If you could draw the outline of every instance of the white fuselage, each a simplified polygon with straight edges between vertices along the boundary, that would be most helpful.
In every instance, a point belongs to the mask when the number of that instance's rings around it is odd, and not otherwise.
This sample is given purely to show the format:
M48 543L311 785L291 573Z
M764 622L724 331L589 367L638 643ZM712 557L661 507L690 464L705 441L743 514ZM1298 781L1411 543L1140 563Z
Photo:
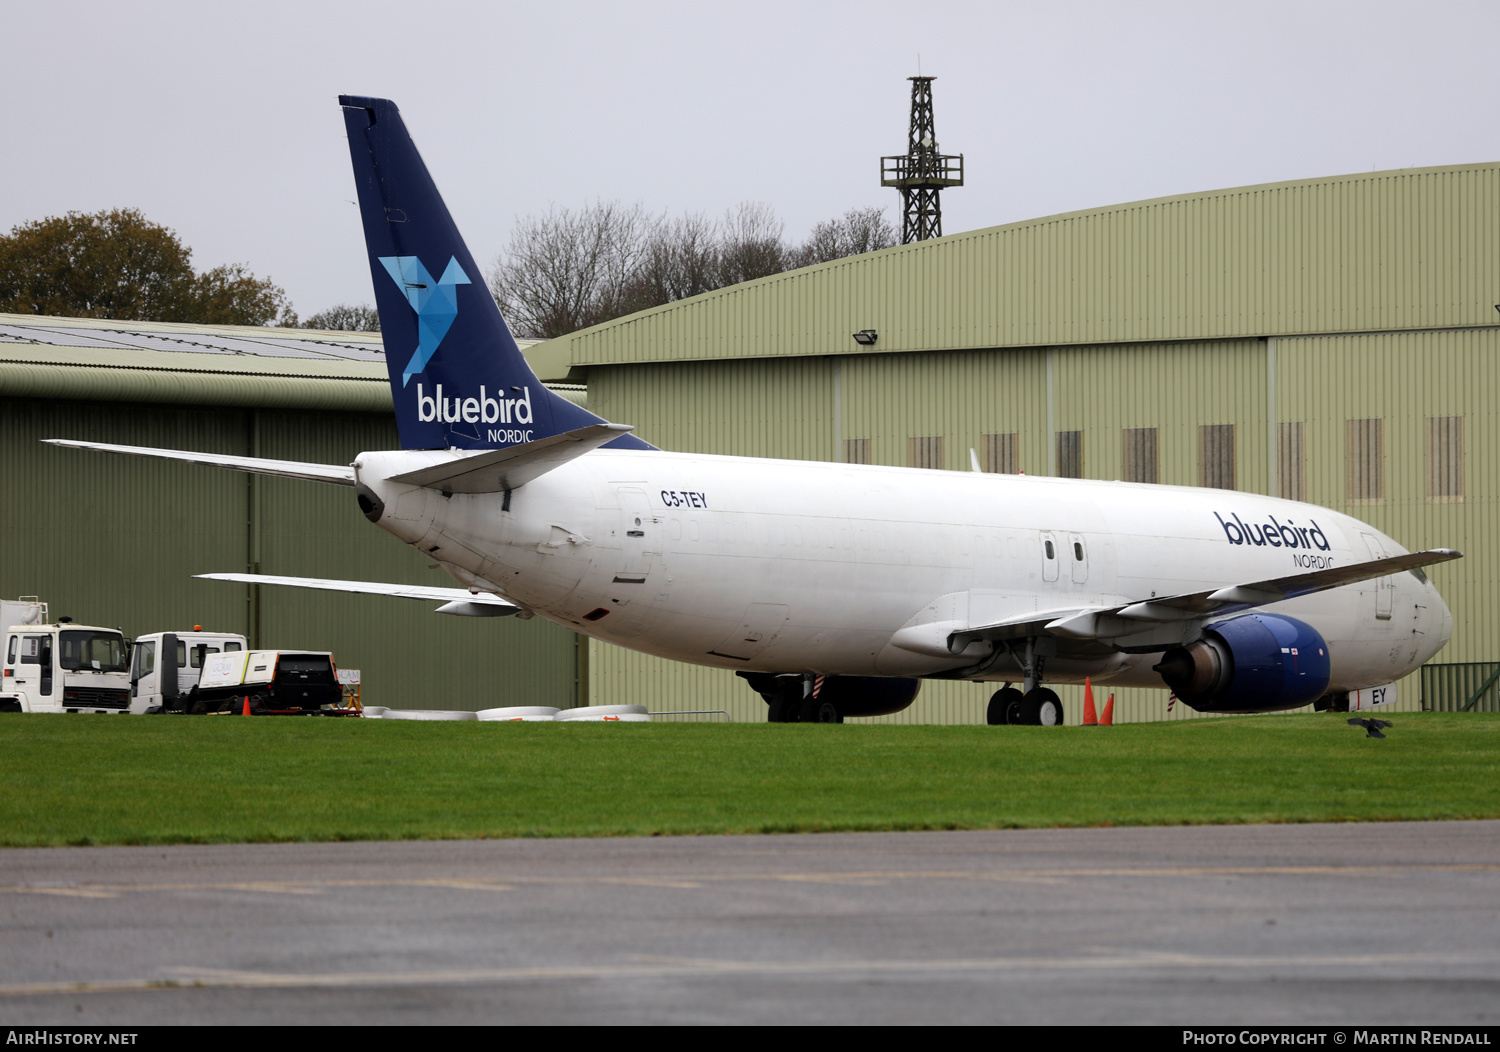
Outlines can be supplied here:
M524 485L505 494L444 494L388 481L394 475L463 455L445 451L365 453L354 464L359 481L385 503L378 525L442 562L465 584L496 592L543 617L601 640L683 662L752 671L870 676L926 676L973 668L991 644L977 642L960 655L911 644L910 628L930 624L988 625L1022 615L1119 604L1280 577L1405 553L1405 549L1367 524L1324 508L1241 492L1109 482L652 452L595 450ZM1413 573L1403 573L1268 606L1312 624L1330 645L1333 692L1384 684L1411 672L1435 653L1451 635L1451 615L1433 587ZM1153 655L1121 653L1098 643L1064 649L1047 664L1048 680L1162 687ZM1018 667L1005 659L974 678L1018 680Z

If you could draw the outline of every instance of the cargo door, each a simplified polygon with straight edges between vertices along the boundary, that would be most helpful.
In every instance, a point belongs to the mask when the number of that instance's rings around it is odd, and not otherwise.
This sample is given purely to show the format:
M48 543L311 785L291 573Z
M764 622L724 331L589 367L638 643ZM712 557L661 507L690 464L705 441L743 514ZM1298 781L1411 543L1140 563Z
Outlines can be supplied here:
M614 583L645 583L661 550L658 519L653 515L649 499L643 490L622 486L618 491L621 510L621 558L613 578Z
M1388 576L1377 579L1374 583L1375 588L1375 617L1380 620L1388 620L1392 618L1394 594L1394 582L1392 577ZM1382 559L1386 557L1381 543L1371 534L1361 533L1372 560Z

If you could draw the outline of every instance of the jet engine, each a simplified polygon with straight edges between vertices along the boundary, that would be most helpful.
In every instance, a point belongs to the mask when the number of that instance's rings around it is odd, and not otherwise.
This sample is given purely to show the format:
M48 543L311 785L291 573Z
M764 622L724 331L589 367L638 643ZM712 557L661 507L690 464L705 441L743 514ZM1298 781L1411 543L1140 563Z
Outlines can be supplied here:
M902 711L913 703L921 687L921 680L910 678L829 676L818 696L820 701L832 702L842 716L863 717L886 715Z
M1330 659L1326 642L1313 627L1299 620L1281 615L1257 613L1239 616L1207 626L1199 640L1167 651L1154 669L1182 701L1197 711L1247 713L1279 711L1307 705L1324 695L1330 679Z

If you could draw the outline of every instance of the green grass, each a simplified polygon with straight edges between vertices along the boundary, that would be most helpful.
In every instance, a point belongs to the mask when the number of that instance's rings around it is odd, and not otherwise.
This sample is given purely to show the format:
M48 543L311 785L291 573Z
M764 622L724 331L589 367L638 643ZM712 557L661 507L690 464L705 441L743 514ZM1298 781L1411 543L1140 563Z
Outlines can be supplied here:
M30 716L0 715L0 846L730 833L1483 818L1500 817L1500 718L1493 714L1396 713L1387 741L1368 739L1339 714L1299 715L1080 728L778 725L473 723L277 718Z

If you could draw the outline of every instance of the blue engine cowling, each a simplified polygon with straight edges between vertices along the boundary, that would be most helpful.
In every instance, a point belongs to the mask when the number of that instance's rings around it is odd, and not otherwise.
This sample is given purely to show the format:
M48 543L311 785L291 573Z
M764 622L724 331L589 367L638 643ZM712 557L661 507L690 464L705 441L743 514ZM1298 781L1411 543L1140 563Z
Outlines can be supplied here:
M1182 701L1199 712L1246 713L1279 711L1307 705L1323 695L1330 681L1330 659L1327 645L1316 629L1302 621L1281 615L1258 613L1239 616L1207 626L1199 640L1167 652L1154 668Z

